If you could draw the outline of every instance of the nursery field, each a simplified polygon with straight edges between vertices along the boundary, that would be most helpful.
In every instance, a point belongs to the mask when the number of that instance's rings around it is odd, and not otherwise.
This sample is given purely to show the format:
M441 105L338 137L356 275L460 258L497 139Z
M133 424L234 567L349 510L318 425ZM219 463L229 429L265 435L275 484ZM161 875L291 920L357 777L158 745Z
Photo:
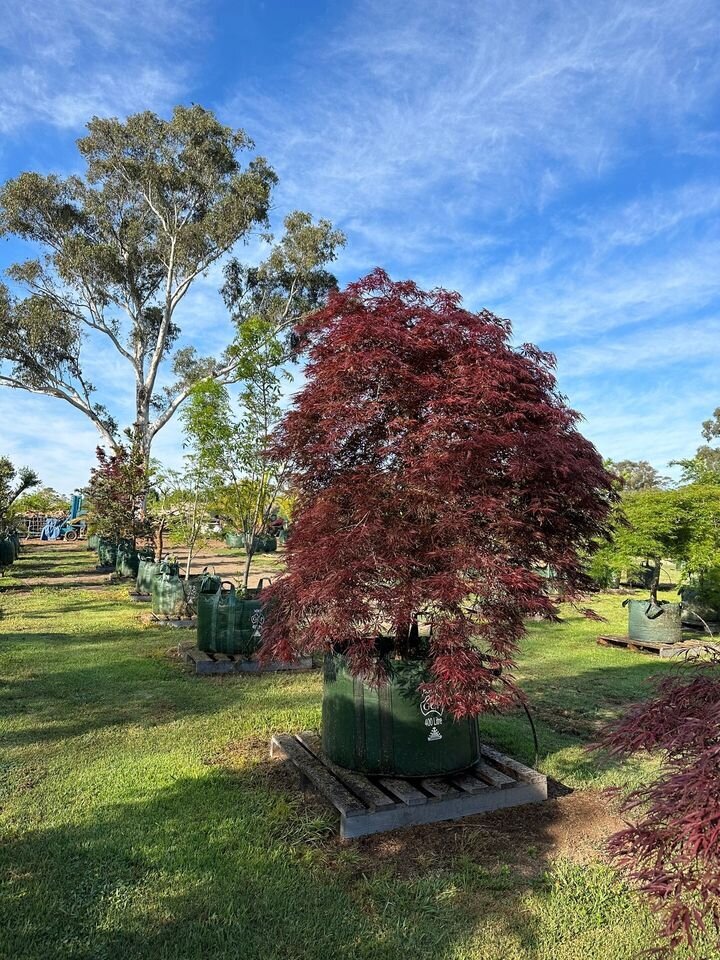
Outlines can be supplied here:
M531 623L521 658L520 678L537 719L541 769L554 779L548 803L343 843L335 835L333 814L312 797L301 793L291 772L267 755L271 733L317 728L320 721L320 674L196 678L172 652L182 636L168 628L143 628L125 586L109 584L93 573L94 557L80 545L71 549L33 544L0 586L0 958L90 960L149 958L153 960L325 960L329 958L467 960L622 960L653 943L654 924L642 904L602 859L602 840L620 825L602 788L639 782L643 767L603 765L585 750L601 723L649 692L648 680L678 667L650 657L595 645L597 632L623 632L625 614L618 595L600 596L592 605L610 621L599 625L568 609L561 624ZM486 740L532 765L533 741L526 717L520 712L481 721Z

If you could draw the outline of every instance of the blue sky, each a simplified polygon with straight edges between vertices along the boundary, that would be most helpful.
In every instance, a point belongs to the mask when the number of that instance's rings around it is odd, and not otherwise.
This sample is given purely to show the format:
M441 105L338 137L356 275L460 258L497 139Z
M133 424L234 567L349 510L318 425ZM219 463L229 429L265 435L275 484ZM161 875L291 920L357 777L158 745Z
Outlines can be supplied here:
M692 454L700 441L700 424L719 403L720 283L720 7L715 0L457 0L334 0L238 0L234 2L37 0L5 7L0 33L0 180L29 169L66 174L80 168L73 143L92 114L123 116L147 107L167 115L175 103L197 102L216 110L223 121L246 129L280 175L273 217L298 208L332 219L349 237L336 271L343 284L380 264L396 277L460 290L471 308L487 307L513 321L517 341L531 340L556 353L561 388L585 418L584 430L606 457L648 459L662 470L671 458ZM44 482L66 492L85 482L97 440L93 426L61 402L0 389L0 451L39 469ZM187 342L221 344L228 331L216 270L201 282L178 316ZM90 361L100 397L130 419L131 380L106 348L96 348ZM168 463L179 459L180 432L172 425L157 440L155 453ZM18 256L18 246L6 241L0 247L2 268Z

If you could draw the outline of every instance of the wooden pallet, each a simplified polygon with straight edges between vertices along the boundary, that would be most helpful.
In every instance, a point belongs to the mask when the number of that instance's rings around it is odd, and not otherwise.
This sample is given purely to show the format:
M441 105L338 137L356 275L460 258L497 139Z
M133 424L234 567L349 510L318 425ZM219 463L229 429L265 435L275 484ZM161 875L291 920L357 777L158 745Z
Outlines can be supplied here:
M142 594L137 592L129 591L129 599L133 602L141 603L145 602L149 602L153 599L150 594Z
M179 629L194 629L197 624L196 618L181 618L177 619L160 617L151 612L144 612L139 615L140 621L147 626L168 627Z
M297 672L304 672L313 669L312 658L303 658L296 662L289 663L277 661L262 665L254 660L249 660L240 654L227 654L201 651L196 646L190 647L181 645L179 651L185 662L193 665L197 674L259 673L288 671Z
M687 640L672 644L660 642L632 639L626 635L602 635L597 637L596 641L599 645L623 648L636 652L653 654L663 658L693 657L712 646L697 640Z
M286 734L272 736L270 756L279 756L295 766L304 782L309 783L340 813L340 835L344 838L353 838L421 824L457 819L477 813L547 800L547 780L545 776L489 747L482 746L482 760L468 771L455 776L421 779L370 777L336 766L323 755L319 737L310 731L295 736Z

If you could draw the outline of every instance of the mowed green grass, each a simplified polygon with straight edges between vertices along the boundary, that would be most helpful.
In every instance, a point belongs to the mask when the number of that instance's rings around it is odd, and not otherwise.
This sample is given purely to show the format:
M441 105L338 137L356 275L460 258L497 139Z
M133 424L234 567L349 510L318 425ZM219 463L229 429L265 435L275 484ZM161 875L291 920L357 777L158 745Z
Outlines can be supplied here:
M147 959L158 960L386 958L410 957L437 960L622 960L653 943L653 920L597 853L584 862L545 858L531 818L508 852L481 845L489 830L483 818L395 833L387 837L344 843L336 838L332 813L302 793L282 765L266 758L271 733L319 727L322 679L316 674L197 679L167 652L182 637L166 629L143 629L122 585L85 589L68 586L62 575L92 569L92 554L35 546L16 566L6 588L34 575L56 573L58 586L0 593L0 881L0 958ZM522 651L520 677L538 717L542 770L579 791L635 782L644 773L640 767L603 767L583 749L599 724L648 691L648 680L670 668L659 660L595 646L599 626L569 610L562 624L532 624ZM482 721L486 738L528 762L533 760L531 733L520 711ZM622 632L624 614L617 596L600 598L594 608L611 619L601 629Z

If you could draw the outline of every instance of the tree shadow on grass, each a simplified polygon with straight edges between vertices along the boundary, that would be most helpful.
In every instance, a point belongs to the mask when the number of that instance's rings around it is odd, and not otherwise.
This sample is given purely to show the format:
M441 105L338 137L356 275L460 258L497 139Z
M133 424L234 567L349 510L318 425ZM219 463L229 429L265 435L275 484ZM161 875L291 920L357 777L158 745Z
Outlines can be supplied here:
M62 669L42 669L16 679L0 680L0 714L12 718L14 729L6 722L2 742L6 748L57 742L96 733L111 727L141 727L150 729L188 719L206 717L233 704L252 703L256 708L264 693L264 679L259 677L213 678L196 677L161 656L138 657L125 652L113 660ZM302 677L298 675L297 680L275 685L272 694L272 711L283 712L311 709L318 701L317 692L306 688ZM83 637L64 635L64 643L83 642ZM23 718L33 718L32 726L23 726ZM126 642L129 635L120 633L118 637ZM45 635L35 635L45 641Z
M329 957L388 960L406 956L439 960L453 956L459 944L489 936L532 949L535 923L523 904L563 834L561 801L385 834L349 843L335 837L332 817L312 794L302 794L287 764L267 760L265 742L239 743L209 764L196 779L183 778L168 788L145 790L137 783L134 801L97 808L89 820L86 811L69 809L69 824L15 832L0 849L8 874L3 928L7 954L18 960L61 956L70 960L157 958L168 960L210 960L241 957L245 960L325 960ZM487 957L499 956L500 943L487 943Z

